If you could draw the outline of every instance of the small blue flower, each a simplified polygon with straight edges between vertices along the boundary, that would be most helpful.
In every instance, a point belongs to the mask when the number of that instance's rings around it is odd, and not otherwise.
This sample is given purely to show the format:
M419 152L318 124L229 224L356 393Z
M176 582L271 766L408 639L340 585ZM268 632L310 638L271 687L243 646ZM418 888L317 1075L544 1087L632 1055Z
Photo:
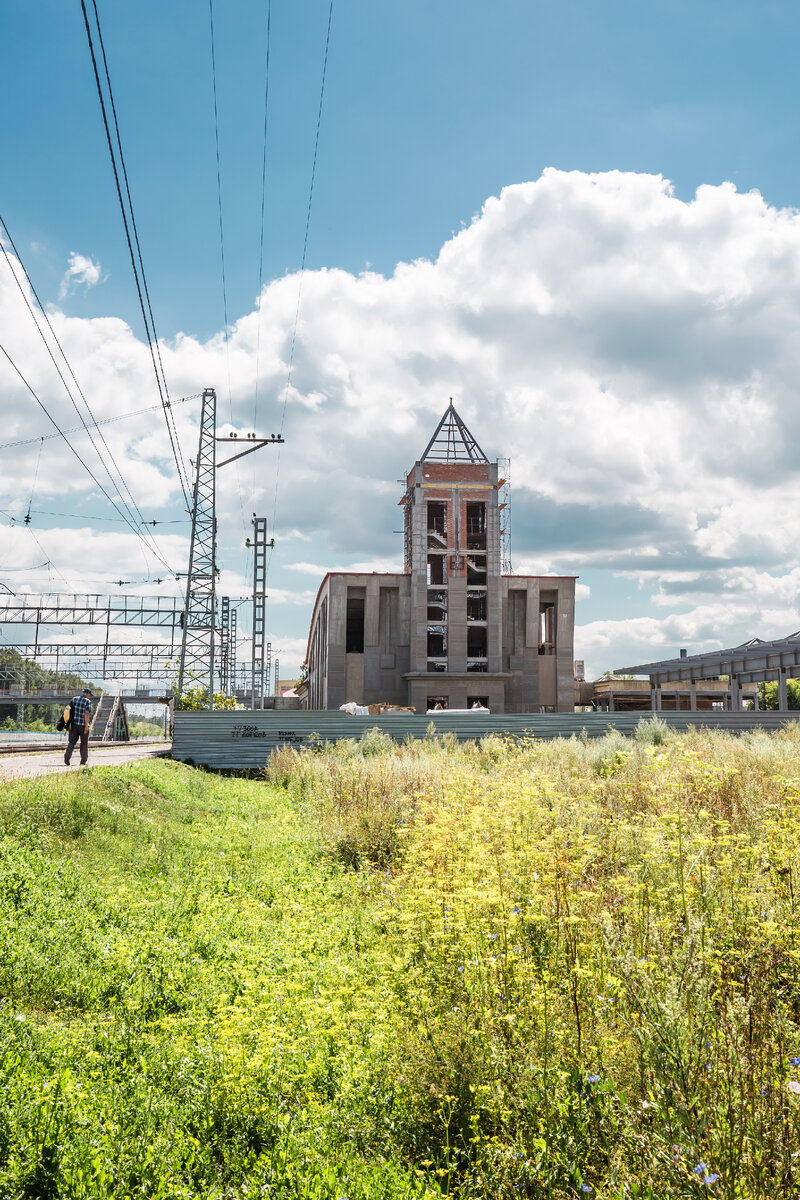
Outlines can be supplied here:
M707 1169L707 1165L704 1161L700 1161L694 1168L694 1172L697 1176L705 1174Z
M581 1183L581 1191L584 1193L588 1193L592 1191L591 1186L585 1183Z
M587 1076L587 1083L597 1083L600 1079L600 1074L594 1073Z
M514 907L513 911L514 915L518 915L522 912L521 906L518 905Z
M464 971L464 967L463 965L458 967L458 971L459 973L463 973Z
M800 1065L800 1057L794 1056L789 1058L789 1065L796 1066Z
M494 933L490 935L491 940L497 940L498 934L496 933Z
M719 1174L715 1172L714 1173L708 1174L703 1178L703 1184L710 1185L716 1182L719 1178Z

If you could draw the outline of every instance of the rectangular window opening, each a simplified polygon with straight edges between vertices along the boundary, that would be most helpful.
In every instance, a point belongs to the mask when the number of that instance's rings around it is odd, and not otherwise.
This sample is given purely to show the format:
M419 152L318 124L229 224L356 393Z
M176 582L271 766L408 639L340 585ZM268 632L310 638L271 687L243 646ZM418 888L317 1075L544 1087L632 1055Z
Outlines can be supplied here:
M479 550L486 548L486 502L466 502L467 548Z
M446 563L444 554L429 554L427 560L428 576L427 581L429 585L440 585L446 583L447 576L446 571Z
M447 615L447 591L430 589L427 595L427 618L429 622L434 622L445 623Z
M363 596L353 596L348 593L346 612L346 653L364 653L364 607L365 601Z
M445 501L427 501L427 528L429 532L437 533L441 535L446 535L447 529L446 517L447 515L447 505Z
M469 709L476 708L484 708L489 709L489 696L468 696L467 701L467 706Z
M469 625L467 629L467 654L468 658L482 658L487 656L487 627L484 625Z
M539 616L539 655L552 655L556 653L556 607L554 602L541 602Z
M468 585L485 585L487 581L486 555L470 555L467 556L467 581Z
M446 626L442 625L430 625L427 631L427 655L431 658L444 658L447 654L447 641Z
M467 621L483 621L487 620L487 596L486 592L467 592Z
M449 708L449 696L434 695L436 696L427 696L427 709L430 710L438 709L445 710Z
M486 534L486 506L485 502L467 502L466 507L467 525L469 534Z
M447 545L447 506L445 501L427 501L427 521L428 549L445 549Z

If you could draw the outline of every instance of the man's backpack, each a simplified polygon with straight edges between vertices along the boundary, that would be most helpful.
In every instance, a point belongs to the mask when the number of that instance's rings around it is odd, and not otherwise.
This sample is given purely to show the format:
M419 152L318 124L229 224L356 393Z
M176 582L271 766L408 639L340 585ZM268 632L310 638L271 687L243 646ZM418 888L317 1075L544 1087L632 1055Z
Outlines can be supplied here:
M61 716L56 726L57 731L62 732L71 729L73 722L73 707L71 703L65 707Z

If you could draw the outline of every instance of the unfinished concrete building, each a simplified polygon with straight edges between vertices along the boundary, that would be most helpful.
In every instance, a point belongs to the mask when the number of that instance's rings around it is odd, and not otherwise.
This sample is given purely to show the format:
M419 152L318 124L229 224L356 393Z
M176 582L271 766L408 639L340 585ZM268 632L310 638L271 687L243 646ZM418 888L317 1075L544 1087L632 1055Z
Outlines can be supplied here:
M451 402L424 452L408 474L404 496L405 570L396 574L329 573L321 584L313 613L308 648L307 707L332 710L349 701L366 704L385 700L424 712L435 707L460 710L478 704L497 712L573 711L573 645L575 577L521 576L501 572L502 507L498 463L489 461L457 413Z

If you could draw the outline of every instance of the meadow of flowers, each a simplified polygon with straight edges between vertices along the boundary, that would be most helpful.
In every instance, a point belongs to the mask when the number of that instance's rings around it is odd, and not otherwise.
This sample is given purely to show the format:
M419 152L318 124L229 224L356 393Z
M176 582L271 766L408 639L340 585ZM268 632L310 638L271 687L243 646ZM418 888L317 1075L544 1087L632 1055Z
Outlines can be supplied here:
M426 1197L768 1198L800 1195L800 732L671 735L657 721L643 723L634 739L454 743L444 737L396 746L378 731L332 747L275 753L261 779L221 779L174 763L149 763L0 786L0 1191L2 1197L305 1197L326 1200Z

